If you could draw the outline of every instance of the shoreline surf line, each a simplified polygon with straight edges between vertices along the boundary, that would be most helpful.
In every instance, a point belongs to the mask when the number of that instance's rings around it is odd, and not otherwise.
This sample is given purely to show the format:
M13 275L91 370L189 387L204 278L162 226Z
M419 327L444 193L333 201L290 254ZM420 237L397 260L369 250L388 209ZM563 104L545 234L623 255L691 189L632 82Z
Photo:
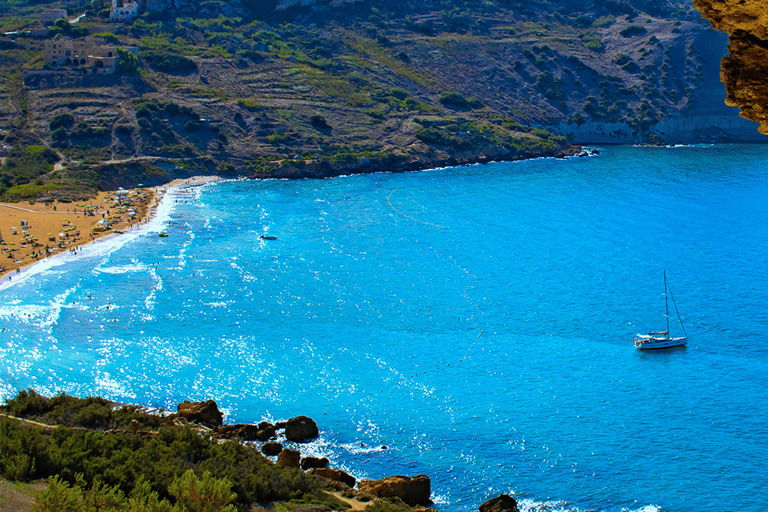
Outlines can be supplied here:
M141 214L129 223L125 220L115 225L117 232L113 229L98 233L94 236L86 239L81 236L79 240L71 240L70 244L46 256L41 253L39 258L11 262L5 258L0 258L0 290L6 289L18 282L22 282L29 276L66 263L82 256L98 254L106 250L113 250L136 237L155 230L160 231L159 226L168 219L170 204L164 206L168 193L173 191L193 188L220 181L220 178L213 176L196 176L184 179L177 179L163 185L144 189L152 194ZM7 235L9 228L5 227L7 219L3 213L5 204L0 202L0 232L6 240L21 239L21 235ZM66 218L78 214L71 211L49 212L59 214ZM35 215L36 222L40 222L41 213L50 213L43 210ZM111 191L100 193L99 199L115 193ZM102 217L93 217L94 223ZM19 210L15 205L10 205L12 209ZM14 225L19 233L19 226ZM83 218L77 221L82 223Z

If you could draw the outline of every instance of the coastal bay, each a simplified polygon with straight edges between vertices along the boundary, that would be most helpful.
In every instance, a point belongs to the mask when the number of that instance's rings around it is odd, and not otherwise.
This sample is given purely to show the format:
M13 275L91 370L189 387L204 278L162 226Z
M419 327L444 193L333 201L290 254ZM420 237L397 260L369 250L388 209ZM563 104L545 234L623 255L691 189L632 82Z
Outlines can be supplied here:
M171 409L182 400L215 398L231 422L253 423L288 417L299 411L317 419L321 436L306 449L357 477L376 478L391 474L429 474L436 508L447 511L475 510L486 499L507 492L528 508L715 511L723 502L741 510L758 511L767 424L753 407L765 399L766 355L757 341L766 324L761 266L765 263L765 146L704 145L684 147L603 147L599 156L564 160L548 159L447 168L408 174L378 174L319 180L231 181L194 189L194 200L178 203L167 194L157 219L171 237L137 236L125 244L34 274L2 291L7 300L0 313L7 327L0 350L0 389L5 397L31 386L47 394L101 395L115 400ZM642 355L632 347L631 336L663 326L661 271L666 269L690 339L687 349Z

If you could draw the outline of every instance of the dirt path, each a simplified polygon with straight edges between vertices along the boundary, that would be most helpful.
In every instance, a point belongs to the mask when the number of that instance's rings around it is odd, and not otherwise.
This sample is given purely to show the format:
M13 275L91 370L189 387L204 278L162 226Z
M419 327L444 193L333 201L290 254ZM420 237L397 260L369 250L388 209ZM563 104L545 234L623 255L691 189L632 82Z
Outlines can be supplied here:
M47 482L43 481L34 482L29 484L25 483L11 482L0 479L0 512L31 512L34 502L34 494L39 491L45 490L47 486Z

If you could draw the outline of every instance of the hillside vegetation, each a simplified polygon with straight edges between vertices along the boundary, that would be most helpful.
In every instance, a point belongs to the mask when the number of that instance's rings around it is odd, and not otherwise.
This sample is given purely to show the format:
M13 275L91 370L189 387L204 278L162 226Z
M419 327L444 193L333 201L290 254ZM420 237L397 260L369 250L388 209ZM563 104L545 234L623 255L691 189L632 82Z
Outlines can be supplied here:
M725 107L717 76L725 43L688 4L668 1L466 1L456 0L405 2L388 1L170 2L125 24L109 23L109 4L104 0L41 4L11 0L0 3L5 31L21 31L1 38L0 119L4 163L0 170L0 199L74 200L99 188L163 183L174 177L203 173L257 177L310 177L382 170L399 171L442 165L574 153L570 143L738 140L756 132ZM82 37L87 32L92 40L122 48L138 48L137 56L121 50L118 74L105 76L51 70L42 60L45 40L54 36ZM42 28L38 14L53 7L66 7L73 18L85 14L76 24L58 20L39 37L22 32Z
M21 392L0 407L0 478L20 482L48 478L48 489L37 498L38 511L112 511L175 512L252 510L259 503L283 502L282 510L312 510L305 505L314 504L316 510L345 510L347 506L325 491L333 489L316 477L297 469L283 468L268 460L253 446L238 442L222 442L184 422L152 415L132 406L118 406L102 398L92 397L85 399L63 395L47 398L30 390ZM381 502L382 512L395 512L395 508Z

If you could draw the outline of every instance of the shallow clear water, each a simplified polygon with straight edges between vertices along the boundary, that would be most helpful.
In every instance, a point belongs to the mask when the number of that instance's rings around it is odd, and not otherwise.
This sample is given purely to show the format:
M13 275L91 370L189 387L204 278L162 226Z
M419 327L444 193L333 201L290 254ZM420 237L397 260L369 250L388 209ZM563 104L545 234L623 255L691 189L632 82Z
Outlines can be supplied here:
M46 393L97 394L113 399L172 409L182 400L215 398L231 423L307 415L317 419L322 439L304 448L361 477L427 473L432 479L433 498L441 511L468 511L501 492L512 492L528 507L549 510L759 511L768 482L768 341L768 146L705 146L671 148L608 147L598 157L494 164L402 174L382 174L312 181L236 181L168 194L157 220L146 230L89 247L79 257L33 269L1 290L0 399L29 386ZM665 328L662 272L665 268L690 341L687 348L649 353L634 350L633 334ZM681 334L673 309L672 334ZM276 242L258 238L265 233L278 236ZM160 228L169 230L170 238L157 238Z

